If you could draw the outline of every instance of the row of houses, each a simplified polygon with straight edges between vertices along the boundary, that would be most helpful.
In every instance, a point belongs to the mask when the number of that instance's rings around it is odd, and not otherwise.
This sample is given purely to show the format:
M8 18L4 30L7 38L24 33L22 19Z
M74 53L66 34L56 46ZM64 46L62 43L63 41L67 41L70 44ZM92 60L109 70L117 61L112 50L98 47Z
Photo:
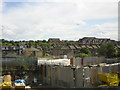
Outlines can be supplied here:
M118 44L119 43L120 45L120 42L118 41L112 40L108 38L103 38L89 37L86 37L82 38L77 41L70 41L71 42L73 43L78 42L80 44L97 44L110 43L114 43ZM48 41L48 43L63 43L63 44L67 42L70 42L67 40L62 40L62 41L58 38L49 38Z
M94 49L95 52L97 50L99 46L94 45L90 46L89 45L85 45L81 44L83 45L61 45L53 47L50 49L50 53L53 55L57 56L61 55L65 55L72 56L80 52L81 48L86 47L91 48L89 49Z
M50 55L56 56L67 55L69 57L71 57L78 53L80 53L81 49L82 48L86 47L89 48L91 54L95 56L97 55L97 50L100 48L101 44L106 43L110 43L110 42L115 44L116 48L116 49L120 49L120 42L118 41L116 41L108 39L103 39L92 37L85 37L81 39L80 39L77 41L70 41L68 41L73 43L71 44L63 44L69 42L67 41L62 41L58 38L50 38L48 41L48 43L62 43L59 45L52 45L48 48L46 47L45 51L42 46L38 45L36 47L30 46L26 44L17 46L2 46L2 53L3 57L9 57L24 56L29 56L42 57L46 53ZM75 42L76 42L78 43L76 44Z
M43 53L48 53L49 54L54 56L58 56L63 55L73 56L78 53L79 53L81 48L86 47L88 47L91 51L91 53L95 53L95 51L101 46L97 45L78 45L80 46L76 45L58 45L56 46L51 46L48 50L47 48L46 52L44 52L40 46L39 46L35 48L36 47L31 47L17 46L2 46L2 53L3 57L11 57L26 56L31 56L42 57L43 55Z
M79 43L84 44L97 44L110 43L112 42L115 43L115 40L113 40L106 38L102 38L90 37L85 37L83 38L78 40Z
M62 45L52 46L48 49L46 51L42 50L42 48L40 46L35 48L36 47L31 47L27 48L16 46L2 46L2 53L3 57L11 57L26 56L30 56L41 57L44 55L42 54L48 53L50 55L57 56L61 56L66 55L71 58L72 57L76 54L80 53L82 48L86 47L89 48L91 54L95 56L98 54L97 51L100 47L100 45L96 44L91 45L87 44L81 44L77 45L73 44L74 45ZM117 44L116 49L120 49L120 46L118 45Z
M102 44L107 43L113 43L115 45L116 49L120 49L120 42L118 41L112 40L108 38L103 38L89 37L85 37L81 39L80 39L77 41L72 41L62 40L62 41L58 38L49 38L48 43L61 43L61 45L51 47L51 50L50 48L49 53L56 56L63 55L73 56L78 53L80 52L81 48L87 47L88 49L89 47L90 52L92 55L96 55L98 54L97 51L99 49ZM67 44L70 42L72 44Z
M49 52L51 54L56 56L63 55L74 56L76 54L80 53L82 48L88 48L89 49L91 54L95 56L98 54L97 52L101 45L99 44L90 44L92 45L88 44L80 44L78 45L75 44L71 45L61 45L53 47L52 46ZM116 49L120 49L120 45L116 45Z
M42 57L42 50L41 49L32 47L28 48L25 46L2 46L2 57L16 57L25 56L25 57L29 56L33 57L31 56L36 57Z

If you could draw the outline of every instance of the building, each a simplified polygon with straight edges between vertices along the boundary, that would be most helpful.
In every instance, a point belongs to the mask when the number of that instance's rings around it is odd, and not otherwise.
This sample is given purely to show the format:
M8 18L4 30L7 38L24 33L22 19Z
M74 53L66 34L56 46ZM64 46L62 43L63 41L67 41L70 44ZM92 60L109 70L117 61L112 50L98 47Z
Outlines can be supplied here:
M90 37L85 37L83 38L78 40L79 43L82 44L101 44L105 43L116 42L113 40L111 40L107 38L102 38Z
M60 45L58 46L53 47L55 48L51 48L50 53L52 55L56 56L60 56L67 55L69 57L70 56L74 56L77 51L77 48L73 45Z
M62 43L59 38L49 38L48 41L48 43Z
M23 51L23 56L28 57L42 57L43 55L43 54L42 50L36 48L30 47L32 48L25 48Z
M21 55L22 53L23 48L21 48L18 46L2 46L2 57L16 57Z

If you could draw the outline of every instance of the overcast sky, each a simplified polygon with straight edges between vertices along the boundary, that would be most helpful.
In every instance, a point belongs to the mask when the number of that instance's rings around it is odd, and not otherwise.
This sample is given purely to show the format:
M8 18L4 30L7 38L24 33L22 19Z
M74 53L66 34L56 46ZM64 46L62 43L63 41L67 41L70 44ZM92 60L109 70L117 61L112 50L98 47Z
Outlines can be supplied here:
M62 40L78 40L79 38L86 37L111 38L110 39L118 40L118 1L120 0L4 0L3 4L1 5L0 6L2 6L2 38L10 40L39 40L51 38L59 38Z

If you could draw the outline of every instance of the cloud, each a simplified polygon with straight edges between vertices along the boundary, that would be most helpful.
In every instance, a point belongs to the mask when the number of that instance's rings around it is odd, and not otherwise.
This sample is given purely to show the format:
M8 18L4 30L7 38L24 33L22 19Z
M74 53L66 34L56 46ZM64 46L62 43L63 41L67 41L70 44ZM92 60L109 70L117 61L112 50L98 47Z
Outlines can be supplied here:
M1 26L1 30L2 34L1 33L2 37L6 37L6 39L12 38L16 37L16 34L12 31L14 30L14 26L8 26L10 27L5 26Z
M118 23L104 23L102 24L98 24L91 26L94 28L101 31L110 31L108 32L113 31L119 30L118 29Z
M57 2L52 0L52 2L50 2L47 0L48 2L46 3L24 3L19 7L14 7L10 8L6 6L6 8L3 14L3 23L4 27L9 27L4 29L4 32L8 34L3 34L3 38L18 40L21 39L27 39L25 40L34 39L34 40L41 39L47 39L50 37L59 37L63 39L78 39L79 37L92 35L89 33L89 29L84 28L80 28L83 26L87 27L88 23L84 21L87 21L85 20L99 19L103 19L116 18L117 16L117 3L105 2L107 3L102 2L98 3L99 2L92 2L86 3L80 0L65 2L61 2L64 0ZM93 28L97 30L93 31L93 33L100 29L96 29L97 28L101 27L100 25L96 26L96 24ZM10 36L11 34L11 38Z
M83 21L80 21L75 23L78 25L86 25L87 23Z
M2 25L2 8L3 6L1 0L0 2L0 25ZM0 40L2 37L2 27L0 27Z
M5 2L80 2L84 0L75 0L74 1L72 0L2 0ZM89 0L85 0L83 1L86 2L119 2L119 0L103 0L105 1L101 0L91 0L87 1Z
M103 23L105 24L101 24L93 25L92 27L95 31L93 34L98 37L104 37L111 38L117 40L118 40L118 23Z

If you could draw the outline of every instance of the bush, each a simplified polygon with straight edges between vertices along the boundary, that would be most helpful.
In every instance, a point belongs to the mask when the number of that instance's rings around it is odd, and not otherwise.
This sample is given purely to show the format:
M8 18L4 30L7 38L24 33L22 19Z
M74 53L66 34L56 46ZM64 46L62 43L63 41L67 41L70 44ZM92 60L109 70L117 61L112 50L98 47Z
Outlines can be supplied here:
M81 48L80 52L86 54L90 54L90 50L88 48L84 47L85 48Z
M76 57L81 57L82 58L91 56L89 55L91 54L80 53L75 56Z

